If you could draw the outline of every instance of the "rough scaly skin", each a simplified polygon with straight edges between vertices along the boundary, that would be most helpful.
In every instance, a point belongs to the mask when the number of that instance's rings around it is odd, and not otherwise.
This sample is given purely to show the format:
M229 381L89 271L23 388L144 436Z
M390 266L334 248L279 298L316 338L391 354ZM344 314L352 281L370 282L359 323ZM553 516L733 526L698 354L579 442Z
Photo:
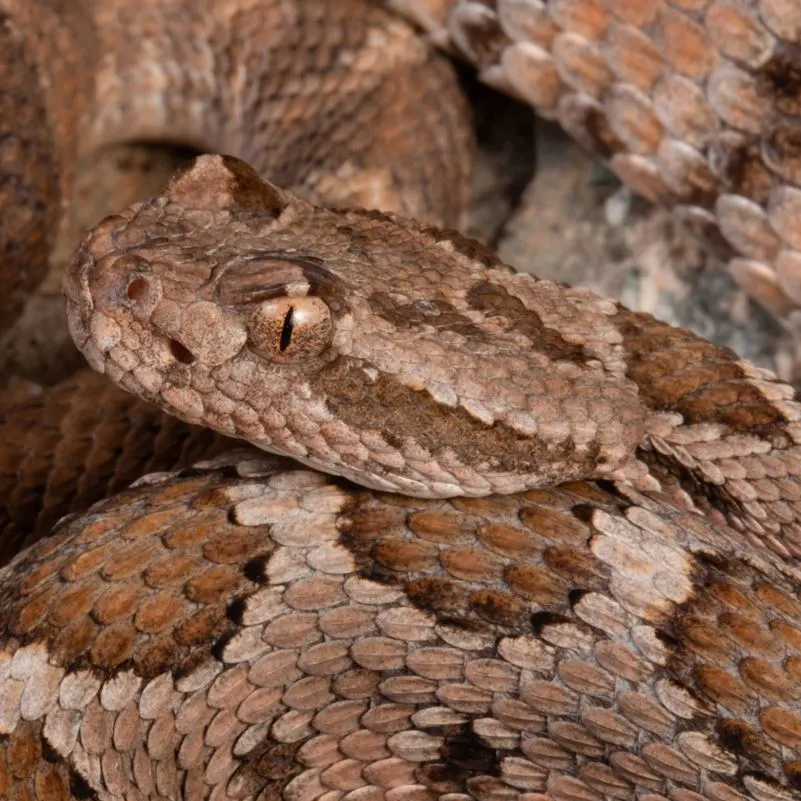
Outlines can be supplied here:
M178 469L231 448L232 442L208 430L190 426L131 395L120 391L103 377L87 368L52 388L38 387L26 396L14 400L0 410L0 564L5 564L24 547L47 535L55 523L66 514L85 511L93 502L118 492L145 473Z
M162 195L105 220L78 249L65 283L71 332L92 366L122 386L178 416L368 486L423 497L511 493L570 480L607 477L671 491L729 521L784 558L801 554L800 406L792 400L792 390L729 351L588 293L512 272L493 255L464 237L373 212L326 210L312 206L262 181L246 164L227 156L201 156L178 173Z
M463 106L448 70L399 19L392 20L367 0L242 0L133 3L123 0L0 0L0 76L6 89L0 110L2 230L0 320L15 310L44 271L61 199L69 195L77 152L122 139L163 139L241 156L282 186L311 192L318 201L376 206L442 222L457 219L465 196L466 163L453 155L469 151ZM423 26L438 45L472 62L485 82L526 101L544 117L556 120L646 198L669 205L737 256L730 263L733 276L755 298L780 318L792 317L801 302L801 163L799 159L798 0L636 0L385 0L387 6Z
M386 0L386 5L410 17L430 33L433 40L476 66L482 80L531 104L541 116L558 121L577 140L601 158L632 188L655 202L677 207L677 212L733 255L729 271L745 290L780 318L796 317L801 300L801 228L798 223L801 206L801 116L798 48L801 43L801 4L794 0L451 0Z
M447 235L421 232L370 212L322 212L262 183L247 165L225 157L201 157L170 183L164 198L105 221L81 249L65 286L71 303L68 313L73 336L93 365L127 388L153 399L190 422L208 425L315 465L335 469L368 485L417 495L510 492L541 484L621 467L642 435L646 419L623 375L618 332L605 321L616 305L587 295L523 279L523 288L537 286L538 294L525 296L532 331L494 320L520 282L490 256L485 271L473 254L479 246ZM333 342L309 357L282 356L278 367L247 346L250 315L269 297L322 297L334 316ZM565 356L556 370L543 342L542 353L531 343L550 325L553 351ZM442 407L454 410L439 434L431 426ZM473 468L461 452L481 447L480 463ZM561 339L569 318L575 320L574 345ZM339 396L343 403L339 413L325 407ZM476 435L487 428L487 443L477 447ZM502 462L503 444L508 444L509 464ZM408 448L397 446L408 434L412 440ZM361 400L358 387L373 384ZM410 389L421 390L407 400L402 393ZM632 412L614 420L616 409ZM549 467L539 475L537 462Z
M0 330L10 322L45 273L63 203L71 196L77 157L118 140L155 139L241 155L285 186L328 204L354 203L385 208L453 225L461 219L469 189L473 138L468 109L447 58L435 54L406 23L364 0L257 0L149 0L141 4L120 0L0 0L0 301ZM112 423L131 402L110 386L86 399L72 396L87 386L68 381L1 421L0 478L7 490L0 499L0 530L4 535L4 559L16 544L44 532L61 513L80 510L137 476L130 455L160 454L149 468L145 457L138 469L164 469L183 464L183 434L174 440L164 434L176 425L147 411L135 426L135 444ZM97 458L86 466L85 457L113 453L121 462ZM67 423L52 418L55 410L63 412ZM60 513L55 498L66 499Z
M3 327L19 310L25 295L43 278L63 201L71 195L77 156L116 141L163 140L213 152L229 152L247 159L272 179L321 202L385 208L452 226L460 221L468 195L473 138L467 107L447 58L437 55L405 22L366 0L201 0L183 3L172 0L0 0L0 78L4 87L0 116L0 314Z
M718 508L734 488L751 504L745 532L722 530L658 497L621 498L592 483L490 500L419 501L338 487L315 493L319 476L282 472L269 482L232 476L261 470L241 457L235 469L169 481L158 493L148 485L107 503L20 558L2 576L4 641L0 781L8 798L293 798L480 798L565 799L646 795L676 799L792 798L798 779L798 578L776 555L756 549L752 537L760 510L775 525L784 506L793 516L794 459L782 389L725 352L623 311L615 321L639 354L661 352L673 336L679 355L666 363L657 395L665 401L677 367L694 354L699 360L674 384L686 398L690 379L710 370L712 397L701 391L697 413L725 410L712 427L702 472L711 472L717 457L728 471ZM698 443L673 449L664 439L650 467L693 484L699 469L677 477L675 464L699 456ZM332 628L330 610L348 622L373 619L379 641L360 646L372 629ZM659 377L646 360L633 360L642 377ZM301 626L298 642L283 640L281 627ZM506 647L523 636L524 665ZM460 517L413 516L434 507ZM401 727L386 731L384 714L401 718ZM369 595L353 595L355 582L367 579ZM786 545L762 531L778 555ZM397 581L396 596L374 594ZM750 432L739 439L718 425ZM404 708L381 708L383 699ZM779 533L792 542L790 525Z
M605 798L694 801L792 801L797 798L801 741L801 574L766 550L760 556L747 540L657 496L616 492L589 482L484 499L423 500L368 491L308 471L288 468L253 451L180 476L155 478L97 505L15 559L0 575L0 795L10 801L292 800L469 801L601 801Z

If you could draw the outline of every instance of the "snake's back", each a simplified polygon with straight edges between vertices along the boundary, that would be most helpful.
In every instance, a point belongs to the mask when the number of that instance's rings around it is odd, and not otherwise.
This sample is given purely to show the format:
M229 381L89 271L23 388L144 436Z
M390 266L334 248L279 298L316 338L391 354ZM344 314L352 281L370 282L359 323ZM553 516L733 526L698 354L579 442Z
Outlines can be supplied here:
M426 501L368 492L241 453L235 466L199 469L143 484L99 505L14 561L3 582L0 621L0 789L8 799L136 798L233 799L571 799L581 798L794 799L800 728L801 610L797 570L743 556L749 545L666 502L581 483L507 498Z

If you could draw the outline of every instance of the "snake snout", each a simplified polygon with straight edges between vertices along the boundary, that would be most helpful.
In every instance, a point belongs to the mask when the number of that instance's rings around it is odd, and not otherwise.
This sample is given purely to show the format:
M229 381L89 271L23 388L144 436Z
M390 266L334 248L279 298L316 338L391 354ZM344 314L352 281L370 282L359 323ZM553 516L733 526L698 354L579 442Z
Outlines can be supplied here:
M115 316L121 314L129 314L141 321L148 320L162 298L162 287L161 282L149 263L140 257L132 255L126 255L121 257L102 259L98 262L88 276L88 283L94 303L100 309Z
M157 304L161 294L158 280L154 277L140 274L133 274L129 278L124 294L130 303L130 307L136 316L147 316Z
M182 308L168 299L157 307L151 317L148 326L154 341L158 341L174 362L182 365L195 366L203 370L218 366L235 357L241 350L247 338L245 326L242 320L208 301L195 301Z

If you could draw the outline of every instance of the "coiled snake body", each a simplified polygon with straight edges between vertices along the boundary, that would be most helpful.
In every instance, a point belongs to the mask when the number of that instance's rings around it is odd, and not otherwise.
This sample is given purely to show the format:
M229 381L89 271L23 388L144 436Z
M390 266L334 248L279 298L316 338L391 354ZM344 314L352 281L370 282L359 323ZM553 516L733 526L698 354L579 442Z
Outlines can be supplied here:
M237 157L203 155L176 174L162 195L104 220L78 248L64 284L71 332L90 363L121 386L183 418L299 461L315 470L253 448L227 452L180 472L152 474L56 527L14 558L0 573L0 797L12 799L326 799L567 800L612 798L728 801L798 798L801 781L801 527L801 410L788 387L724 349L591 294L514 273L478 244L405 215L454 225L460 218L470 138L460 128L461 104L423 102L452 83L451 73L397 19L361 2L79 5L60 19L61 4L3 2L5 41L20 55L7 101L25 114L9 152L22 202L9 255L33 265L55 211L42 200L70 187L69 160L94 137L171 134L254 160L259 170L319 200L383 206L383 212L324 209L268 183ZM98 475L149 442L150 466L176 465L193 434L141 403L135 412L95 378L79 378L5 414L7 472L18 477L7 502L47 519L54 497L91 500ZM774 25L792 12L792 4L604 3L555 2L550 22L645 15L644 26L705 13L711 31L725 13ZM85 477L63 470L42 490L37 476L75 453L89 455ZM497 2L501 20L544 20L539 3ZM493 9L481 3L456 3L455 20L491 20ZM36 432L51 437L53 454L26 445ZM67 423L52 438L48 418L60 408ZM91 80L72 46L80 34ZM227 445L219 439L192 452L212 454ZM126 30L143 31L136 47L122 41ZM127 420L137 419L138 443L131 443ZM58 67L46 81L38 73L48 61ZM135 471L124 464L110 485Z

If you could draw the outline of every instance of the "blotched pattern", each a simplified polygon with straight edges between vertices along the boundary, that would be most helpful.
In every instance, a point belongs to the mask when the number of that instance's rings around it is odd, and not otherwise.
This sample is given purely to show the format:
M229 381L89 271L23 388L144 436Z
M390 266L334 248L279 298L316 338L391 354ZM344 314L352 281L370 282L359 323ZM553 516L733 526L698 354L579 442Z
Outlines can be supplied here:
M499 489L478 484L486 459L519 472L524 461L515 441L536 432L544 446L532 461L556 482L594 470L619 482L581 483L482 499L416 500L364 490L247 451L174 476L155 476L60 527L0 572L0 796L16 801L204 799L366 801L593 801L604 798L680 801L797 800L801 783L801 645L798 411L788 388L723 349L584 293L514 276L474 242L378 214L316 212L228 163L204 189L190 167L161 198L106 222L79 257L102 262L102 273L68 283L76 329L91 358L125 386L157 393L187 416L251 437L266 429L292 432L292 453L313 446L339 466L367 457L390 471L410 464L436 494ZM2 165L29 208L4 222L34 265L54 180L68 187L72 152L119 135L201 137L194 143L245 154L263 168L258 142L237 138L280 131L276 178L336 202L395 203L384 179L401 163L394 146L410 142L412 199L395 206L409 213L438 204L455 220L467 173L433 157L470 146L456 124L463 107L442 101L451 75L398 23L354 0L194 4L0 0L3 68L15 77L5 100L20 117L22 144L6 136ZM675 127L626 86L592 88L607 55L595 62L591 29L609 10L618 21L639 16L678 92L697 85L718 114L707 73L692 76L698 43L686 20L724 25L755 13L776 33L796 3L642 2L457 2L450 34L463 50L493 46L492 25L543 21L561 28L542 49L572 96L556 108L580 133L606 145L618 172L661 199L680 195L699 224L711 223L709 172L723 171L742 193L764 164L782 179L784 139L750 160L745 178L695 143L687 104L672 97ZM248 386L255 371L226 361L245 341L282 354L291 324L275 325L270 303L297 304L320 326L311 334L296 320L302 356L325 342L326 320L320 297L332 304L338 357L304 386L331 417L277 417ZM94 431L93 410L67 403L61 388L43 398L28 426L46 422L51 399L68 408L55 484L41 492L49 453L27 453L27 434L9 445L22 465L21 508L71 495L81 454L88 455L84 502L120 440ZM749 237L782 232L770 193L763 218L748 205L713 206L724 235L753 259L734 264L743 282L776 290ZM145 411L141 438L122 443L120 481L131 446L149 451L161 418ZM290 232L279 253L265 253L263 233L276 223ZM256 300L262 324L257 340L238 312ZM266 108L248 81L280 87L277 105ZM438 122L420 129L397 99ZM357 161L375 129L389 142ZM443 447L436 461L416 445L425 437ZM512 46L508 65L539 54ZM784 313L788 303L773 291L762 299ZM108 392L123 422L133 409ZM286 64L296 44L312 60ZM342 97L323 77L345 75ZM181 443L185 428L164 428ZM636 84L639 66L621 79Z
M367 0L220 0L212 2L101 0L0 0L0 75L4 88L0 116L0 326L5 326L20 309L25 296L44 275L63 200L70 195L78 155L118 141L159 140L245 157L282 185L300 190L321 202L382 208L447 225L459 224L468 198L473 137L467 108L448 60L427 47L409 26Z
M149 480L67 523L0 572L0 793L10 801L76 799L294 799L508 801L629 799L711 801L796 799L801 739L801 574L767 555L761 560L745 542L655 495L621 495L587 483L506 498L425 501L363 491L252 453L234 454L209 468Z
M744 289L776 315L785 318L801 305L801 174L801 114L798 46L801 42L801 2L791 0L386 0L386 4L410 17L432 33L434 40L451 48L474 64L483 80L530 103L544 117L558 121L578 141L605 160L626 183L652 201L670 205L716 243L726 243L735 256L730 262L731 273Z
M178 172L162 195L103 221L77 251L64 285L72 335L92 366L125 388L193 424L200 424L369 487L423 497L506 494L569 480L603 478L630 481L640 488L664 489L746 532L757 549L766 546L787 560L801 555L801 411L790 387L723 348L590 293L512 272L493 254L461 236L377 212L318 209L264 181L243 162L228 157L201 156ZM304 344L295 356L289 347L296 335ZM295 322L294 306L306 310Z
M208 430L189 426L118 388L91 370L84 370L52 388L38 388L0 410L0 562L4 565L20 550L46 534L64 514L84 511L91 504L124 488L145 473L180 468L220 452L233 443Z

